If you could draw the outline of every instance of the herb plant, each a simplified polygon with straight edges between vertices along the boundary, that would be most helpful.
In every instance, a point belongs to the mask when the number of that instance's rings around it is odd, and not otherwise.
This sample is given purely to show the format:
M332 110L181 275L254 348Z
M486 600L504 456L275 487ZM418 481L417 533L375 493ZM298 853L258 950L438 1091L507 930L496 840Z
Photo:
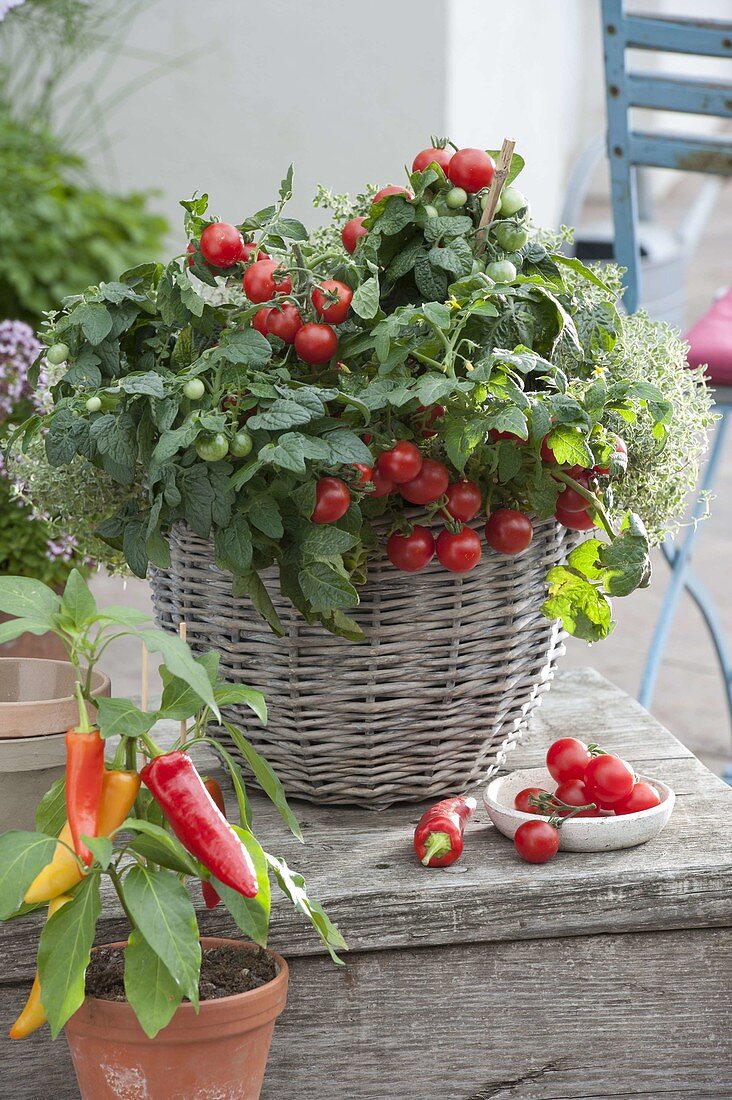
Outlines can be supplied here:
M454 166L444 144L431 163L421 159L405 184L362 195L355 209L321 191L318 202L336 205L337 224L312 234L285 213L293 171L283 180L277 202L231 226L209 218L206 195L184 202L187 251L167 265L147 264L65 300L42 337L68 359L68 369L54 390L55 406L45 421L47 461L59 468L81 459L130 494L95 530L141 575L170 561L165 534L178 521L214 541L217 563L234 574L236 594L247 593L276 632L282 629L260 572L277 565L282 593L310 620L356 641L361 631L349 616L377 542L418 537L415 554L394 540L397 567L422 568L433 557L456 573L473 568L483 553L519 553L531 540L534 522L552 520L592 535L549 573L545 613L590 642L613 629L610 599L648 584L650 576L643 481L663 464L678 424L706 406L701 379L694 377L677 408L668 395L663 364L651 379L639 367L628 371L617 287L533 230L528 202L514 184L524 162L514 155L497 211L486 225L482 210L495 199L492 157L477 149ZM647 321L633 353L668 346L669 337ZM465 499L476 495L488 523L485 547ZM701 451L704 421L696 421L691 466ZM423 533L437 521L445 526L435 543ZM24 430L27 439L39 430L40 419L30 419ZM688 477L676 469L676 486Z
M39 939L37 978L25 1009L11 1031L12 1038L24 1038L48 1019L54 1038L83 1002L86 969L105 895L101 884L108 879L131 926L125 953L125 989L129 1003L150 1038L167 1025L184 996L197 1007L201 950L196 914L185 880L202 880L208 907L221 901L244 936L264 946L270 921L270 874L299 911L309 919L335 961L346 943L321 906L308 896L304 879L280 858L264 851L252 830L252 810L241 768L207 726L226 705L245 704L265 723L266 705L260 693L243 685L227 683L218 674L218 655L208 651L195 659L182 639L148 625L145 615L122 606L99 609L80 573L73 571L61 596L32 578L0 577L0 610L13 618L0 626L0 644L24 633L54 632L63 643L76 672L80 722L66 735L67 775L55 784L37 807L36 831L13 830L0 836L0 919L24 918L41 903L49 903L49 916ZM116 637L137 636L149 652L162 655L163 694L159 708L144 712L126 699L90 697L91 673L97 660ZM188 755L200 744L212 746L221 757L235 788L241 825L226 822ZM294 835L303 838L275 773L240 732L225 722L234 744ZM184 727L176 744L163 752L152 738L160 719L173 719ZM88 717L92 702L99 708L93 724Z

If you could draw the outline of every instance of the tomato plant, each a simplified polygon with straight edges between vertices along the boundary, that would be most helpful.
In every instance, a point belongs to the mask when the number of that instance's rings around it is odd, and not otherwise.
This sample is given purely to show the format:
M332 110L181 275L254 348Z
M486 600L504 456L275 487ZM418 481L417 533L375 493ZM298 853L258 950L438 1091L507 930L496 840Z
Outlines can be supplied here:
M268 323L269 316L272 311L272 307L264 307L256 312L252 319L252 324L255 329L263 335L267 336L269 332Z
M498 243L506 252L515 252L524 247L528 241L529 237L529 232L524 226L516 224L512 222L500 222L494 227L493 232Z
M517 270L515 265L509 260L502 260L489 263L486 267L486 274L495 281L510 284L516 281L517 275Z
M399 483L399 491L404 499L415 505L423 505L432 503L445 494L449 484L449 472L444 464L431 458L424 458L417 476L408 481Z
M236 432L229 445L229 449L232 455L241 458L247 457L251 453L253 446L253 439L251 435L248 431L242 429Z
M467 572L476 567L482 556L482 548L479 536L470 527L463 527L457 534L445 529L441 531L436 541L436 551L439 562L449 571L460 573Z
M373 470L371 479L374 487L370 495L374 498L379 498L390 495L396 488L396 483L384 473L377 463Z
M371 204L375 204L383 199L396 195L402 195L409 200L414 198L413 193L406 188L398 185L389 185L380 189L375 195Z
M409 533L393 532L389 537L387 543L387 555L394 566L403 571L416 572L424 568L432 559L435 553L435 541L430 529L416 524Z
M448 486L446 492L447 502L445 508L446 513L457 521L466 523L475 518L482 506L482 495L479 486L473 482L465 480L456 482Z
M354 463L354 469L359 473L355 483L358 488L362 488L373 481L373 477L374 471L373 466L360 463Z
M323 280L312 293L312 301L316 312L320 318L329 323L335 325L343 323L347 318L354 292L345 284L335 279Z
M285 344L293 344L298 331L302 328L303 322L299 311L296 306L289 302L285 302L282 306L270 308L266 320L268 333L281 339Z
M614 436L614 450L615 454L623 455L627 457L627 446L623 440L623 439L618 436ZM607 475L610 471L610 466L596 465L593 468L595 472L601 475Z
M229 452L229 443L224 433L218 432L211 435L205 435L199 438L196 443L196 453L201 460L208 463L214 463L223 460Z
M432 163L437 163L447 175L448 168L453 155L453 150L443 147L431 147L423 150L418 153L413 160L412 168L412 172L423 171Z
M515 555L524 551L531 543L533 536L533 526L528 516L514 509L498 509L490 515L487 521L485 529L486 540L489 546L497 552L504 554Z
M595 519L591 511L566 511L558 505L555 515L558 522L563 526L569 529L579 531L585 531L592 530L596 525Z
M322 365L330 361L336 353L338 346L338 338L332 327L326 324L309 322L300 327L294 338L294 343L297 354L302 361L314 365Z
M465 205L468 199L468 193L463 187L454 187L445 195L445 202L449 209L455 210Z
M200 378L193 378L186 382L183 387L183 393L186 398L190 400L200 400L203 396L205 392L205 386L203 382Z
M546 754L546 766L553 778L559 783L577 779L584 779L586 768L592 758L587 745L579 739L572 737L565 737L559 739L551 744Z
M457 151L452 157L447 174L455 187L463 188L466 192L473 194L489 186L492 180L495 168L495 164L492 157L486 151L473 148L464 148Z
M377 461L377 468L383 475L394 483L399 484L409 482L417 476L421 469L423 462L422 454L414 444L406 440L398 441L390 450L380 452Z
M522 192L516 188L511 186L506 186L501 193L500 204L498 209L503 216L510 216L516 214L521 210L527 208L528 204L526 199Z
M354 254L359 239L366 236L368 231L364 228L363 224L366 219L362 216L350 219L343 227L341 234L342 244L349 254Z
M351 500L350 491L344 481L336 477L327 476L320 479L316 485L316 502L311 518L314 523L323 524L335 522L344 516L350 507Z
M51 365L60 365L67 361L70 354L70 350L67 344L60 342L49 347L46 353L46 357Z
M243 277L243 288L246 295L252 302L259 303L271 300L277 294L289 294L292 289L292 283L289 275L281 271L277 261L269 258L255 260L246 270Z
M220 222L210 224L203 230L200 240L200 247L202 255L208 263L218 268L229 268L241 261L244 253L244 243L240 231L234 226L228 223Z

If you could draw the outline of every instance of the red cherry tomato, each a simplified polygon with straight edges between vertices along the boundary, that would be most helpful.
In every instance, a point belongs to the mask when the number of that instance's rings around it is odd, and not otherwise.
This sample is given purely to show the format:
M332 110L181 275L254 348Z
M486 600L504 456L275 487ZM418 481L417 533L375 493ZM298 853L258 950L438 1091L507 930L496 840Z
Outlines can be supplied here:
M373 468L372 480L374 488L370 495L375 498L387 496L395 490L396 486L395 482L384 474L377 465Z
M422 505L432 503L445 494L449 484L449 472L443 464L427 457L422 463L419 473L412 479L407 482L399 484L399 490L403 498L413 504Z
M387 555L394 566L403 571L416 572L424 568L433 558L435 551L435 541L430 530L424 526L416 525L411 533L406 535L399 532L392 533L387 542Z
M338 338L333 328L326 324L308 322L299 329L294 340L295 349L300 359L307 363L314 365L321 365L330 361L336 353L338 344Z
M627 447L624 441L620 437L616 436L615 439L615 453L627 455ZM597 465L593 467L593 471L601 475L605 475L609 474L609 466L605 467Z
M244 242L243 249L242 260L246 263L250 262L256 251L257 257L266 257L268 254L266 249L261 246L258 248L256 242Z
M268 324L267 324L269 315L272 311L272 307L266 307L257 311L252 318L252 326L263 335L266 336L269 334Z
M239 262L242 258L244 250L244 242L240 232L236 227L228 223L222 222L209 224L202 232L200 242L201 253L206 261L219 268L228 268Z
M660 804L661 800L660 796L655 788L645 781L635 782L629 795L619 801L614 803L612 807L617 815L626 815L652 808Z
M351 301L353 297L353 291L345 284L337 280L330 279L322 281L312 293L312 301L316 312L322 319L331 324L339 324L345 321L349 311ZM329 300L329 295L338 294L338 301Z
M444 568L452 572L462 573L472 570L481 559L482 549L480 538L475 531L468 527L464 527L457 533L453 533L445 529L440 532L436 542L436 551L438 559Z
M587 765L584 775L585 785L593 801L598 800L605 804L613 805L626 798L631 794L635 781L634 773L630 765L620 758L610 754L602 754L592 758Z
M547 437L544 437L541 444L540 451L540 456L544 462L556 464L557 461L553 451L547 441Z
M363 226L366 217L355 217L347 222L343 227L341 233L342 242L344 247L349 254L353 254L356 248L359 238L367 235L367 231Z
M449 485L446 491L447 501L445 510L452 518L460 522L468 522L476 517L482 506L482 495L478 485L470 481L459 481Z
M377 461L377 469L386 477L395 483L400 484L410 481L418 475L421 469L423 462L422 454L414 444L407 440L403 440L396 443L394 447L380 454Z
M421 433L423 438L433 438L437 433L430 427L435 421L444 417L446 410L445 406L438 404L429 409L424 406L419 406L417 410L417 414L428 414L420 418L423 426Z
M549 793L542 788L534 787L523 788L514 798L514 808L524 813L544 816L540 808L530 803L529 799L532 797L538 797Z
M469 148L459 150L454 154L449 164L448 177L455 187L461 187L470 194L475 193L490 185L495 169L495 164L492 157L484 150Z
M533 536L533 527L530 519L525 514L514 509L499 509L489 516L485 529L486 540L489 546L498 553L516 555L524 551L531 543Z
M412 166L412 172L423 171L432 163L437 163L447 175L448 168L454 154L452 149L433 147L420 151L415 157Z
M559 849L560 838L558 829L547 821L538 820L521 823L514 836L514 846L520 857L527 862L539 864L551 860L556 854Z
M527 441L514 433L507 431L499 431L496 429L490 429L489 434L493 442L497 442L503 440L510 440L521 446L526 444Z
M559 495L557 502L557 510L564 513L585 512L590 507L590 503L577 490L565 484ZM589 483L589 474L587 472L575 476L575 479L586 489Z
M572 737L566 737L557 740L550 745L546 755L546 766L553 778L559 783L575 779L583 779L586 768L592 758L586 744L580 740Z
M255 303L269 301L278 293L289 294L293 288L290 277L283 272L278 276L276 275L279 267L278 262L269 258L264 258L256 261L247 268L243 277L243 289L249 300Z
M291 303L287 302L283 304L281 308L271 308L268 313L267 321L268 333L278 337L287 344L293 344L297 333L301 328L303 324L301 316L297 308Z
M362 488L367 484L373 480L373 475L374 471L372 466L360 463L354 464L354 469L360 473L355 483L358 488Z
M341 518L348 510L351 501L350 492L347 485L340 479L336 477L324 477L319 480L316 486L316 503L311 518L314 523L322 524L334 522Z
M591 530L596 526L595 518L588 511L576 512L568 512L557 506L555 513L555 518L560 524L569 529L578 531Z
M401 186L395 185L388 185L377 192L372 201L372 205L385 198L395 195L403 195L409 200L413 199L413 195L411 191Z
M571 806L583 806L593 802L582 779L571 779L559 784L553 796L559 801ZM573 816L578 818L595 817L599 816L599 808L585 810ZM559 809L555 812L560 816L566 816L570 811Z

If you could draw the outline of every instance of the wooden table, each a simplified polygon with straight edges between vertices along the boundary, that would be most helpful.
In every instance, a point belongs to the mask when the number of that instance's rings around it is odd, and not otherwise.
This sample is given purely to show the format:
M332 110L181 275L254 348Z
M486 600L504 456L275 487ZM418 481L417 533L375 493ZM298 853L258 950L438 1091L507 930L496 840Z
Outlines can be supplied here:
M678 794L673 818L660 838L640 848L597 855L560 855L546 866L526 866L488 822L481 805L468 835L465 856L452 869L428 872L417 865L410 851L411 829L421 810L402 807L379 813L297 806L308 845L304 849L287 835L267 804L255 798L255 826L265 845L305 872L312 894L324 903L351 945L346 968L336 968L321 951L308 925L282 900L274 906L271 942L292 964L289 1006L276 1028L263 1100L397 1100L564 1100L568 1098L729 1098L732 1094L730 1023L732 960L732 792L638 705L591 670L561 674L535 717L530 735L509 761L512 767L537 765L551 739L571 733L623 753L645 773L666 780ZM2 1075L14 1100L64 1099L79 1096L63 1039L52 1045L46 1029L28 1041L1 1047ZM20 1005L33 974L36 920L7 924L0 933L3 1035ZM200 921L206 933L236 933L221 907ZM119 939L125 927L113 911L100 922L99 941Z

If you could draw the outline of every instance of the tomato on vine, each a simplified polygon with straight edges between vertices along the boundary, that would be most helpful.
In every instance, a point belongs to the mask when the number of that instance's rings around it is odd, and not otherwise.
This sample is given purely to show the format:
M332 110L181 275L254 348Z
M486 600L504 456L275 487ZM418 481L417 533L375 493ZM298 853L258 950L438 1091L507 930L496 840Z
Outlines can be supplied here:
M294 344L296 335L303 325L302 319L299 311L295 305L286 301L281 307L274 307L269 310L267 318L267 325L268 333L277 337L287 344Z
M203 381L199 378L191 378L183 385L183 393L186 398L190 400L200 400L203 396L205 392L205 386Z
M614 450L616 454L627 455L627 447L623 439L618 436L614 436ZM601 475L608 475L610 471L610 466L605 466L595 465L593 468L594 472Z
M554 797L558 801L574 807L587 806L594 801L581 778L573 778L560 783L554 793ZM600 815L597 805L592 809L584 809L575 815L578 818L596 817ZM560 816L565 816L571 811L560 809L554 811Z
M494 227L493 232L500 247L508 252L515 252L522 248L527 242L529 238L529 231L524 227L511 222L500 222Z
M251 453L253 446L253 441L252 437L248 431L242 429L236 433L230 443L229 447L230 453L236 457L243 458L247 457Z
M355 463L354 468L358 473L359 475L355 482L356 488L363 488L369 483L373 481L373 476L374 470L372 466L360 463Z
M441 147L433 147L422 150L413 159L412 172L423 171L432 163L437 163L442 169L447 174L450 163L454 154L452 149Z
M588 511L565 511L562 507L558 506L555 512L555 518L561 525L571 530L582 531L590 530L594 529L597 525L593 515Z
M288 294L292 291L292 283L290 277L281 268L279 262L269 258L265 258L257 260L248 267L243 276L243 289L249 300L255 303L259 303L271 300L277 293Z
M257 246L256 242L244 242L243 248L242 259L243 262L247 263L251 260L253 256L262 257L266 257L268 254L266 249L262 246Z
M432 503L437 500L446 493L449 483L449 473L446 467L440 462L429 458L425 458L417 475L409 481L399 483L399 491L403 498L412 504L421 505Z
M445 202L449 209L458 209L466 204L468 197L468 192L462 187L453 187L445 197Z
M587 745L579 739L572 737L565 737L557 740L550 745L546 755L546 765L552 777L559 783L575 779L583 779L586 768L592 757Z
M332 523L343 517L349 509L351 501L350 491L344 481L336 477L327 476L320 479L316 485L316 502L311 518L314 523L321 524Z
M539 820L521 823L514 836L514 846L520 857L527 862L539 864L550 861L559 851L560 837L559 830L547 821Z
M268 319L273 307L264 307L256 312L252 319L252 326L265 337L269 334L268 323Z
M377 460L376 469L382 473L388 479L397 484L406 483L416 477L420 471L423 463L423 456L417 447L409 441L401 440L391 449L380 453Z
M229 443L226 436L222 432L218 432L211 435L199 437L195 444L195 448L199 458L206 462L215 462L223 460L229 452Z
M372 201L372 205L385 198L397 195L403 195L407 200L412 200L414 197L411 191L402 186L396 185L388 185L377 191Z
M461 522L468 522L476 517L482 506L482 495L479 486L474 482L463 480L449 485L446 491L447 502L444 510L455 520Z
M573 487L565 484L561 490L557 502L557 510L564 513L585 512L591 507L591 503ZM585 472L575 476L575 480L587 490L589 486L589 472Z
M533 526L528 516L518 510L505 508L497 510L489 516L485 529L486 540L489 546L498 553L516 555L527 549L533 539Z
M463 527L459 532L454 533L446 529L441 531L436 541L436 551L439 562L449 571L460 573L467 572L476 567L482 556L482 548L479 536L470 527Z
M542 809L530 801L533 798L538 798L542 796L549 797L549 792L542 788L534 787L529 787L523 789L516 794L514 798L514 808L522 812L537 815L543 815Z
M322 365L330 361L336 353L338 345L338 338L333 328L324 323L308 322L297 331L294 340L295 349L300 359L311 365Z
M88 398L85 403L86 412L93 413L100 411L102 407L102 402L99 396L94 395Z
M438 434L431 426L435 421L444 417L446 410L445 405L437 404L430 408L420 405L417 410L417 414L421 414L421 422L423 425L421 432L422 438L433 438Z
M210 264L218 268L229 268L241 261L244 253L244 242L240 231L233 225L223 222L209 224L202 232L200 240L200 247L203 258Z
M334 279L325 279L312 292L311 299L316 312L322 320L335 325L343 323L347 318L354 292L344 283ZM337 299L333 300L333 295L337 295Z
M661 799L656 789L647 782L643 781L634 782L632 790L626 797L614 803L612 807L616 815L625 815L650 809L660 804Z
M492 180L495 168L495 164L492 157L485 150L470 148L465 148L457 151L452 157L447 174L454 186L462 188L468 193L473 194L489 186Z
M393 480L386 476L377 464L373 469L371 480L374 487L370 495L375 498L379 498L390 495L396 489L396 484Z
M631 794L635 781L633 769L624 760L611 754L603 753L593 757L586 766L583 779L587 790L592 800L611 805L626 798Z
M424 568L432 559L435 553L435 540L430 530L423 526L415 525L410 533L392 532L387 542L387 556L395 567L405 572L417 572Z
M360 238L367 235L367 231L363 226L366 217L355 217L347 222L343 227L341 233L342 242L344 247L349 254L353 254Z
M68 360L70 354L70 350L67 344L59 342L54 344L48 348L46 355L47 361L53 365L60 365Z

